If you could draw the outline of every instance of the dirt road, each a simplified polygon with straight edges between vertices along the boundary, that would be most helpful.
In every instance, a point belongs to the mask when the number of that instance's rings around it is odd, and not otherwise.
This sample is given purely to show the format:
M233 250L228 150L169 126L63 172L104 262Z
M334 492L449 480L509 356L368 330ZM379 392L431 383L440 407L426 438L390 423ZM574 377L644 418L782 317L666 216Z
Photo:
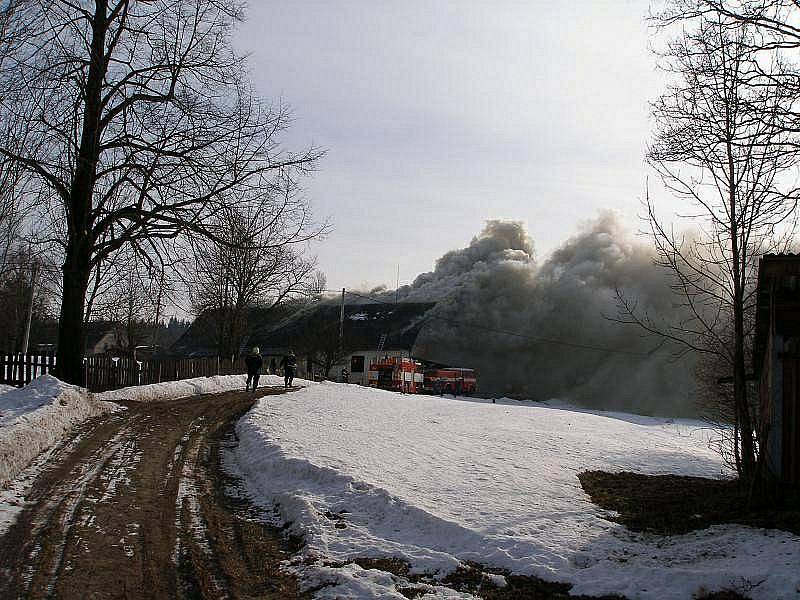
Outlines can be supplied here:
M255 518L254 508L235 494L236 482L220 468L220 453L235 442L234 423L257 399L252 393L233 392L224 394L199 396L177 401L127 404L126 411L95 419L81 428L73 439L57 450L48 470L39 475L28 498L32 503L0 541L0 598L301 598L295 579L280 572L277 566L290 550L277 532ZM258 396L282 393L283 389L259 391Z

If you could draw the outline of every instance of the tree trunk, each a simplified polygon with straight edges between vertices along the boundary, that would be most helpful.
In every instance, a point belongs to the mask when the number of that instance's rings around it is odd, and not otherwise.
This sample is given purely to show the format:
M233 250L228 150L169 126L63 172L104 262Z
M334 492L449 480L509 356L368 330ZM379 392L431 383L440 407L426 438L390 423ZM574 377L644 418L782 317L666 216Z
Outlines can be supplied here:
M746 382L746 371L744 345L745 338L744 321L744 297L746 258L748 249L744 243L740 244L739 218L737 198L737 172L734 161L733 134L726 142L726 147L728 166L728 203L730 226L729 230L731 255L733 287L734 347L734 406L741 435L741 457L740 476L749 487L752 483L755 472L755 451L752 425L748 405ZM728 132L734 131L730 115L726 113L726 128Z
M744 310L744 269L743 265L746 248L739 247L738 229L736 220L737 216L735 208L734 191L732 186L730 207L731 213L731 244L733 268L734 288L733 308L734 316L734 406L741 437L741 451L740 476L748 486L752 485L755 474L755 450L753 432L753 426L750 415L746 382Z
M90 274L88 255L84 252L68 256L63 267L63 295L60 314L59 327L57 361L57 374L59 378L68 383L84 386L83 358L86 348L86 331L84 319L85 298Z
M752 422L749 408L746 384L746 371L744 345L743 302L737 298L734 309L735 315L734 384L734 398L736 411L741 434L741 476L750 485L755 473L755 453Z
M102 87L106 69L104 52L107 28L107 0L96 0L92 27L91 55L85 87L84 110L80 144L74 176L71 183L67 205L67 235L66 256L63 268L63 296L59 322L58 361L57 373L65 382L83 385L83 372L82 361L85 350L85 329L84 320L88 283L91 271L90 260L93 241L91 231L91 211L99 156L101 101Z

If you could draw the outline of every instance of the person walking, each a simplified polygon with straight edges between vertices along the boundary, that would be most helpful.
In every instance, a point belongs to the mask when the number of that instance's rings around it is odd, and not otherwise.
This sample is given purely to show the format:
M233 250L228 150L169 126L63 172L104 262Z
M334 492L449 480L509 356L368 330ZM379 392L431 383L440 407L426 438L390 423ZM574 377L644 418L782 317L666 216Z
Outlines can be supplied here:
M245 363L247 370L247 375L246 390L250 390L250 385L252 381L252 391L256 391L260 377L260 371L263 365L263 360L260 354L260 349L257 347L253 347L250 354L245 357Z
M292 382L294 377L297 361L296 357L293 351L291 349L288 354L283 357L280 364L284 371L285 388L289 388L292 387Z

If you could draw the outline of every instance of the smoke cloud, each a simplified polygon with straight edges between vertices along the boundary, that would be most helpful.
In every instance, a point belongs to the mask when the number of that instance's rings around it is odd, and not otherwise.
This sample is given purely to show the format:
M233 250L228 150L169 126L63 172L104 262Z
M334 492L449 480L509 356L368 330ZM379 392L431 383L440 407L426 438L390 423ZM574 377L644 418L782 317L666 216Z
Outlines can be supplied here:
M673 309L667 274L652 265L652 249L634 238L610 211L590 222L539 265L535 261L533 243L521 222L489 221L483 231L465 248L448 252L438 260L432 272L419 275L413 283L397 290L401 301L437 301L418 338L413 354L424 359L477 369L481 391L494 394L511 394L536 399L563 398L597 408L676 416L693 415L692 388L692 358L675 359L674 348L658 348L660 342L633 325L625 325L610 320L617 315L615 288L638 300L640 309L670 317Z

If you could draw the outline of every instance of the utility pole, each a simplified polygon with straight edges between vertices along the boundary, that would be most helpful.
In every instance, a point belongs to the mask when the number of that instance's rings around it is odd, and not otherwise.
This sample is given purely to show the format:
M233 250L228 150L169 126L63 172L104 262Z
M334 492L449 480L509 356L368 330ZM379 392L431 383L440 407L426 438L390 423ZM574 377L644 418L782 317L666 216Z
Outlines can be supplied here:
M27 354L29 345L33 308L34 302L35 288L38 269L38 261L34 261L32 269L29 299L28 306L25 330L21 350L23 354Z
M340 317L339 340L339 358L343 357L343 336L344 328L345 306L345 299L346 289L342 288L341 302L340 309Z

